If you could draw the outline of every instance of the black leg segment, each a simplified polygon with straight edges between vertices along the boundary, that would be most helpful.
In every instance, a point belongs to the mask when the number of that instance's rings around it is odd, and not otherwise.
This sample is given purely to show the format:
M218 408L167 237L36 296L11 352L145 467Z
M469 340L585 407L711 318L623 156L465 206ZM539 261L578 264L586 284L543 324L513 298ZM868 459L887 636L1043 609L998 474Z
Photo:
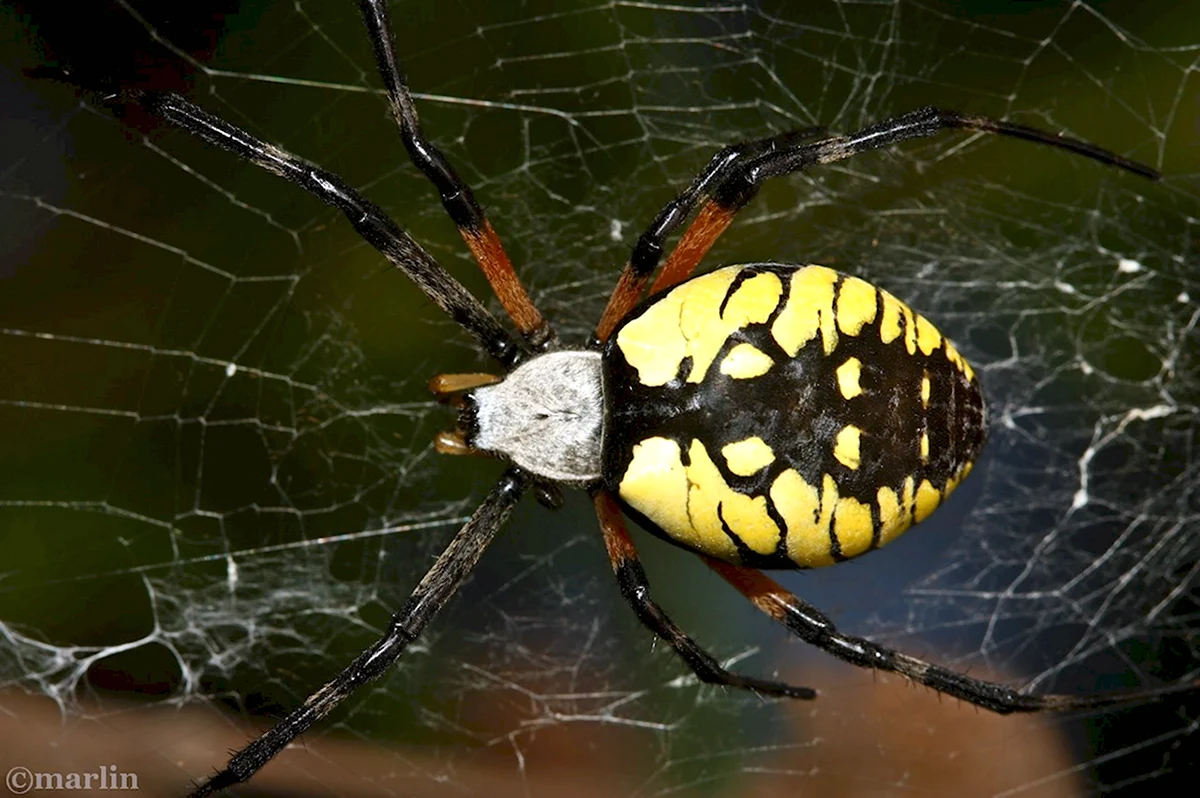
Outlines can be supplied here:
M726 669L713 657L683 632L651 597L649 583L640 563L615 499L606 490L600 489L593 493L593 501L604 537L611 564L623 595L643 624L673 648L702 682L750 690L761 695L776 696L800 699L812 699L817 696L814 689L734 673Z
M1141 702L1197 689L1197 682L1183 682L1152 688L1086 695L1033 695L1020 692L1012 687L976 678L879 645L864 638L841 632L827 616L759 571L731 564L705 556L706 563L767 615L784 626L798 638L850 664L860 667L897 673L939 692L1000 714L1080 710Z
M503 306L532 350L538 352L552 348L556 343L555 333L532 301L517 275L503 246L468 184L456 173L444 155L422 132L416 108L395 47L386 0L360 0L360 8L371 40L378 69L384 83L392 113L400 131L402 141L413 163L437 189L443 206L459 231Z
M482 348L508 369L515 363L522 350L488 310L378 206L363 197L335 174L263 141L202 109L180 95L170 93L156 94L127 92L119 98L137 102L149 111L197 136L301 187L318 198L342 211L358 233L414 282L423 293L473 336Z
M510 469L496 484L480 506L426 573L405 604L393 617L385 634L340 673L269 730L233 756L226 767L191 793L191 798L201 798L249 779L298 736L324 717L361 686L375 680L392 666L463 583L528 486L528 481L520 470Z

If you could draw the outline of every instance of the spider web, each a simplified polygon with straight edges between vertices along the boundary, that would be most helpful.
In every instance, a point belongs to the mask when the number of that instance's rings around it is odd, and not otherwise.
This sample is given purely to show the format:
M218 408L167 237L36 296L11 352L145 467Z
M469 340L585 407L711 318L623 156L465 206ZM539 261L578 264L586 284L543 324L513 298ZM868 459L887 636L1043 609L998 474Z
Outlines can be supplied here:
M722 143L819 123L840 132L930 103L1071 133L1162 169L1158 185L1051 150L980 136L942 135L769 185L706 261L821 262L868 278L931 317L977 366L993 408L992 440L975 474L940 513L879 555L782 580L851 630L956 668L1045 692L1089 692L1200 678L1197 266L1197 76L1200 16L1176 3L827 2L706 5L631 2L394 4L394 25L425 128L475 188L537 301L567 341L583 341L639 231ZM340 174L388 211L480 297L488 292L429 187L409 164L381 99L369 46L353 3L207 3L172 12L131 1L82 20L39 7L3 9L5 126L0 154L0 563L0 698L10 735L35 723L20 695L50 698L72 728L126 729L163 707L202 707L229 736L206 748L184 728L128 744L176 790L223 761L251 732L294 706L370 642L496 476L496 463L434 456L430 441L452 418L423 388L432 374L488 367L456 330L330 210L297 189L136 113L123 120L63 84L26 79L21 70L56 59L84 75L186 92L207 109ZM790 706L695 684L669 650L654 644L620 601L584 498L572 495L559 513L523 505L469 584L395 670L308 735L291 768L330 794L837 794L1087 794L1166 785L1194 767L1200 706L1195 695L1073 719L999 719L810 652L719 585L697 560L639 534L655 597L703 644L735 667L818 686L818 702ZM1038 759L1027 740L1063 755Z

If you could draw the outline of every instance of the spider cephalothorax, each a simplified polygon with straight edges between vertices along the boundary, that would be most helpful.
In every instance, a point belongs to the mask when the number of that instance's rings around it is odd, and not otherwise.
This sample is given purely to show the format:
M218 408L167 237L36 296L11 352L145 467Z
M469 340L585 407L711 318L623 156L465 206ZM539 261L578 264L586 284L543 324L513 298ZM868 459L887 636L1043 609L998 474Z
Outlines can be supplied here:
M580 487L587 487L600 481L604 430L604 389L600 353L586 350L561 350L540 355L524 362L502 380L476 388L465 395L459 421L465 443L469 448L503 457L536 477Z

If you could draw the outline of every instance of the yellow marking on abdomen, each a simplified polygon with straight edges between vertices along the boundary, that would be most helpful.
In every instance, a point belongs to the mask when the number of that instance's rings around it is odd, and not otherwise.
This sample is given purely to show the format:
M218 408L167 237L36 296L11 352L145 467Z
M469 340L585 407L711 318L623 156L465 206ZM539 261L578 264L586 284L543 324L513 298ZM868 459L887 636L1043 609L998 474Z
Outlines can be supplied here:
M773 450L761 438L755 436L722 447L721 453L730 471L737 475L746 477L751 476L772 463L775 458Z
M706 376L709 368L732 332L753 323L764 323L777 308L784 289L780 278L772 272L758 273L741 283L733 294L725 301L730 287L746 267L730 266L687 281L673 288L640 315L622 326L616 336L616 344L628 363L635 369L642 384L654 387L665 385L676 377L685 358L692 358L691 372L684 377L689 383L701 383Z
M915 522L919 523L929 517L939 505L942 499L942 495L932 484L929 480L922 480L916 492Z
M741 561L730 532L748 549L764 556L778 552L782 534L786 556L799 567L819 567L834 564L834 539L841 559L856 557L871 549L874 541L883 546L932 513L944 498L928 479L915 486L913 477L907 477L900 491L883 486L876 493L878 536L871 505L840 494L834 477L824 473L820 489L807 483L794 468L784 471L772 482L768 497L786 526L781 531L767 512L767 497L742 495L729 487L699 440L693 440L688 448L689 465L683 466L679 444L664 438L649 438L634 446L634 456L619 487L620 499L645 516L671 538L694 550L735 563ZM754 451L759 457L770 448L758 438L749 438L722 448L722 455L736 474L734 463ZM964 466L956 484L971 468ZM744 472L753 466L738 466Z
M748 379L764 375L774 364L773 359L753 345L748 343L742 343L733 347L722 361L720 367L720 372L735 379Z
M872 285L856 277L846 277L839 288L836 313L838 329L843 333L852 336L857 336L864 325L871 323L875 319L877 310L877 291Z
M863 393L860 382L861 374L861 361L857 358L851 357L836 369L836 375L840 392L845 399L849 400Z
M706 553L725 550L730 543L722 522L751 550L761 554L773 553L779 544L781 532L768 515L766 497L750 497L735 491L727 484L700 441L694 439L689 448L690 463L686 468L689 485L688 502L691 525L701 543L697 548Z
M932 323L916 312L904 302L883 289L876 289L881 296L883 309L879 326L880 339L885 344L891 343L903 334L906 351L911 355L917 354L918 348L923 354L928 355L937 349L945 339Z
M969 462L953 475L937 475L940 490L917 469L900 484L867 488L866 502L841 494L833 474L822 474L818 483L809 484L794 468L777 475L765 496L749 496L732 489L722 474L750 478L776 462L776 453L765 439L752 434L712 452L723 465L718 469L702 439L712 433L698 429L692 439L647 438L636 445L617 491L622 500L681 545L737 564L740 552L785 556L800 567L818 567L864 553L875 543L882 546L931 514L972 469ZM722 351L728 352L719 362L719 373L736 380L759 377L781 364L751 343L730 341L730 335L750 324L762 324L774 316L769 333L790 358L820 337L825 355L875 323L884 344L896 344L887 357L901 358L900 341L909 355L931 357L940 346L953 369L973 380L972 368L932 324L895 297L853 277L842 277L826 267L808 266L792 272L785 297L781 275L734 266L682 283L623 326L613 341L644 385L658 387L681 377L695 384L707 378ZM870 424L851 425L820 435L843 468L861 469L863 436L873 432ZM825 402L851 401L864 393L862 371L880 365L841 355L835 372L837 392L824 397ZM915 430L921 463L929 463L932 443L918 416ZM919 390L921 407L928 410L932 399L932 373L923 368ZM690 373L680 370L690 358Z
M792 275L789 292L784 305L771 327L772 336L789 357L793 357L820 332L823 339L824 351L828 354L836 347L838 338L833 311L834 287L838 278L837 272L822 266L807 266Z
M904 337L906 350L910 355L914 355L917 350L917 332L915 318L917 315L909 306L897 299L904 322Z
M618 487L618 494L623 501L642 514L671 538L694 550L735 563L739 562L738 550L725 527L750 550L763 555L774 553L779 545L782 532L767 513L767 498L747 496L731 489L699 440L693 440L688 448L689 464L684 467L679 444L665 438L649 438L635 445L631 462Z
M922 353L927 356L931 354L942 344L943 337L933 324L922 316L914 313L916 324L917 345Z
M903 314L901 309L903 305L898 299L889 293L881 290L883 301L883 310L880 325L880 333L881 341L885 344L890 343L901 335L902 331L901 321Z
M948 497L957 487L960 483L971 471L973 467L973 462L966 462L961 467L959 471L948 480L943 492L943 497Z
M882 487L877 492L877 505L879 513L879 522L880 526L879 545L885 544L898 536L908 529L912 521L911 512L901 506L900 498L892 488Z
M729 298L722 314L721 305L724 300L724 292L718 296L707 295L700 301L684 300L679 319L679 326L688 343L688 353L692 358L692 369L686 380L691 383L699 383L703 381L711 364L731 333L749 324L765 322L776 309L781 298L783 287L778 275L765 271L745 280ZM731 267L735 277L742 271L741 267Z
M900 511L910 518L910 525L914 518L915 482L914 477L910 475L905 478L900 495Z
M835 562L831 552L830 533L833 513L838 497L836 483L830 475L825 474L820 494L816 487L808 484L794 469L787 469L774 481L769 492L776 509L785 522L786 530L786 549L788 558L801 567L817 567L830 565Z
M834 518L834 532L837 537L841 557L855 557L869 550L874 536L874 530L870 506L850 497L840 497L837 502Z
M862 432L860 428L854 425L847 425L838 432L834 445L833 452L834 457L843 465L850 469L857 470L860 464L860 441Z
M949 339L945 339L945 353L947 358L969 381L974 380L974 374L973 369L969 362L960 354Z
M682 463L680 446L674 441L660 436L643 440L634 446L632 459L619 485L618 491L621 498L683 544L697 548L700 541L695 532L689 537L688 530L692 528L688 512L688 476Z

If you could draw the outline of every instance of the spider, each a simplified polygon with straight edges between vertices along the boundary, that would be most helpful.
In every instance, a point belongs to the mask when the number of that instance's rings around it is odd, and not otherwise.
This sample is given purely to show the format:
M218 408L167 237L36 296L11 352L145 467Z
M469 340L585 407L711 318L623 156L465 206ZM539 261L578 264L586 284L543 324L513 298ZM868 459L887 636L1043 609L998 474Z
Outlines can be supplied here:
M442 374L430 383L435 396L458 408L457 426L437 437L436 450L449 454L485 453L510 465L393 617L382 637L191 794L203 797L246 780L351 694L387 671L460 587L524 493L554 507L564 486L589 491L619 589L643 624L672 647L701 681L792 699L815 699L814 689L731 672L690 638L655 602L623 517L629 515L648 531L694 553L769 617L803 640L855 666L887 671L997 713L1093 708L1158 697L1197 686L1190 683L1091 696L1031 695L918 659L839 630L830 618L765 575L760 568L802 569L834 564L880 547L932 513L969 473L987 438L987 408L977 377L949 340L904 302L863 280L822 267L767 263L727 266L697 277L691 275L715 241L767 180L946 130L992 133L1056 147L1155 181L1159 172L1089 143L1012 123L928 106L845 135L829 136L816 127L724 147L653 220L626 261L591 339L581 348L565 347L527 294L489 220L469 188L423 131L393 42L386 0L359 0L392 113L411 161L432 184L519 335L515 336L391 218L334 174L250 135L177 94L125 91L108 98L134 101L162 119L292 182L341 211L359 233L497 361L503 374ZM682 228L680 239L662 265L665 241Z

